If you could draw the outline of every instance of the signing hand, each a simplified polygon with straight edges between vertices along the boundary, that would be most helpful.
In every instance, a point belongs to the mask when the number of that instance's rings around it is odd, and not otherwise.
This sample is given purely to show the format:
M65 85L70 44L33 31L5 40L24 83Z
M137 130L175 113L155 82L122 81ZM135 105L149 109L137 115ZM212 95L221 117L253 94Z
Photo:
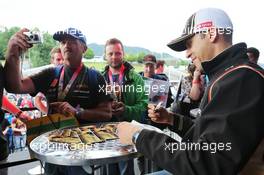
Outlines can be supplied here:
M156 105L153 104L149 104L148 107L148 115L153 122L167 124L173 125L173 117L172 113L169 113L165 108L161 107L158 109L156 109Z
M77 110L73 107L67 102L54 102L50 104L49 107L50 108L51 108L52 113L59 113L65 115L67 117L71 117L75 116L75 114Z
M141 127L128 122L123 122L117 125L117 134L120 139L120 142L123 144L127 144L131 145L133 144L132 139L132 137L136 131L142 130L142 128Z

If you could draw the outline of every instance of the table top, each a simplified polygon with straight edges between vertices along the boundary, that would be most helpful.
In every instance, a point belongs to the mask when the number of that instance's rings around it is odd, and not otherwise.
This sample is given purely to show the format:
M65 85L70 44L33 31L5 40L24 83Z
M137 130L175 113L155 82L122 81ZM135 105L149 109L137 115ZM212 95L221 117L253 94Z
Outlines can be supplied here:
M113 140L109 140L99 143L95 143L91 145L85 145L85 147L79 148L78 144L73 148L66 143L50 142L48 138L51 132L55 131L50 131L39 136L32 140L30 144L30 149L33 154L36 158L46 162L61 165L81 166L86 165L99 165L118 162L120 161L124 161L135 158L140 156L136 149L134 145L122 145L118 139ZM100 126L100 125L106 123L96 124ZM72 129L76 127L70 127ZM68 127L63 129L69 129Z

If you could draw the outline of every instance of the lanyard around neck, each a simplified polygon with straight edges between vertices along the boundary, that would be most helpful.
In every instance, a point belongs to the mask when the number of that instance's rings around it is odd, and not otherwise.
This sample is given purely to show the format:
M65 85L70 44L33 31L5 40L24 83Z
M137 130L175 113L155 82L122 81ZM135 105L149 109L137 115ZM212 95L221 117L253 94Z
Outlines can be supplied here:
M123 81L125 67L122 63L119 73L118 84L121 85ZM112 85L114 84L112 74L112 72L109 68L108 75L111 86Z
M75 71L67 85L66 85L64 89L63 88L64 80L65 68L63 67L59 81L58 94L58 101L63 101L68 93L73 84L80 72L83 66L83 64L81 64Z

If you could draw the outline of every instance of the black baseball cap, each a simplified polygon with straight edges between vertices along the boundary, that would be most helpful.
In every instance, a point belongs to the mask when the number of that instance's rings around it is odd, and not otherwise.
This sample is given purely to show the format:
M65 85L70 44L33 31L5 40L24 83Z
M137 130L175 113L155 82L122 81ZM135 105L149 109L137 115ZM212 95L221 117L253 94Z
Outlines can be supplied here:
M149 54L145 56L144 55L143 62L145 64L156 64L157 60L156 62L156 57L153 55Z

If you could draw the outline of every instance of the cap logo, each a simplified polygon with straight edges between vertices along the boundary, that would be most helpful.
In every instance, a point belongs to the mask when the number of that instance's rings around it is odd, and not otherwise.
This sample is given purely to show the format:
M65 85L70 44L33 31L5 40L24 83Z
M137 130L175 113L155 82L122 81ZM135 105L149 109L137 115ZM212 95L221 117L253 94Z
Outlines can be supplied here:
M69 29L67 30L68 34L74 35L78 35L78 31L75 29Z
M205 28L209 28L213 26L213 22L211 21L206 21L208 22L204 22L196 25L196 30L202 29Z
M70 34L71 35L80 36L78 37L83 37L83 36L82 32L76 29L72 28L68 29L66 33Z
M84 36L82 32L78 30L73 28L68 28L70 29L67 29L63 31L58 31L54 34L58 34L58 35L62 34L66 34L73 35L79 37L84 37Z

